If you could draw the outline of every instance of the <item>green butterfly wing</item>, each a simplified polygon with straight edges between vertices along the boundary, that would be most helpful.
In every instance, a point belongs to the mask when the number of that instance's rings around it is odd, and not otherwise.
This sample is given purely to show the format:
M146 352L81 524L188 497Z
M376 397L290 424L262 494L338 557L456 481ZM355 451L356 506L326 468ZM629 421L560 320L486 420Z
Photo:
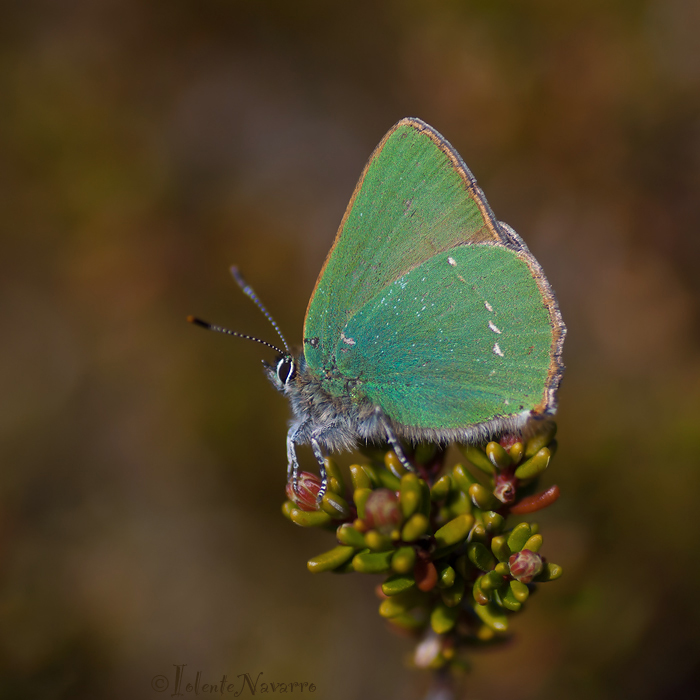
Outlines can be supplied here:
M492 245L462 246L434 256L386 287L349 320L336 347L338 373L355 381L372 403L381 405L385 412L400 424L422 428L457 429L530 410L541 401L550 362L551 333L546 310L526 265L509 249Z
M562 367L559 358L564 329L553 295L539 266L515 232L496 221L473 177L452 147L433 129L418 119L404 119L392 128L373 153L359 181L309 303L304 330L304 358L330 395L352 394L377 404L396 422L417 428L456 429L522 413L526 410L552 411Z

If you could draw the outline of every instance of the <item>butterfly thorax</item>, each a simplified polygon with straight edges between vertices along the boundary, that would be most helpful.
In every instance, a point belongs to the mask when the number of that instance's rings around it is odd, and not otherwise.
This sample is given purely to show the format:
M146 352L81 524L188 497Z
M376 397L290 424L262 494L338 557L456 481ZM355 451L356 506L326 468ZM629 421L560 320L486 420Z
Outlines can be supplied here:
M361 442L372 442L384 439L384 434L376 414L374 405L358 391L334 395L325 389L320 377L306 364L302 353L296 353L279 358L276 366L266 366L268 377L276 388L289 399L293 414L292 425L297 430L295 443L308 443L312 437L328 451L352 450Z

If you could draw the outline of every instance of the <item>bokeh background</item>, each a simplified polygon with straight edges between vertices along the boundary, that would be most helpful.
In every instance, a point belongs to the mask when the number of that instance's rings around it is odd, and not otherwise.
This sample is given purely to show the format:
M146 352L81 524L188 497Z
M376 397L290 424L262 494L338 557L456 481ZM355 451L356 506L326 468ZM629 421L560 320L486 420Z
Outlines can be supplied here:
M305 0L149 0L5 0L0 27L0 454L0 698L160 698L150 680L161 673L172 682L176 663L212 682L247 672L271 680L311 680L318 698L421 698L428 678L401 665L411 644L386 630L376 611L372 577L309 575L304 561L333 543L329 535L295 528L282 515L287 407L262 376L260 359L273 359L263 347L202 332L184 323L189 313L274 341L276 335L228 276L228 265L237 262L291 340L299 342L306 302L362 166L386 130L402 116L420 116L449 138L475 173L497 215L517 229L548 272L569 329L559 419L560 451L544 481L559 484L564 497L541 517L546 556L565 567L565 578L541 589L514 625L516 636L508 648L475 656L466 699L691 698L700 681L699 498L700 341L700 5L692 0L557 0L328 2Z

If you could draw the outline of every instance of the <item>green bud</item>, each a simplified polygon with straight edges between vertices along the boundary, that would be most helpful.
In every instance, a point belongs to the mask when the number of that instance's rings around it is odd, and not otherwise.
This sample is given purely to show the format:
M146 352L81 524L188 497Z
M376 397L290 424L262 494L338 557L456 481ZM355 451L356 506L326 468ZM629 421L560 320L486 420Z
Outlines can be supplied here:
M480 606L485 606L490 602L491 598L491 591L484 591L481 585L483 577L480 577L475 580L472 591L473 596L477 604L478 604L475 609L478 610Z
M392 541L390 537L381 533L376 530L370 530L364 534L366 545L370 550L379 552L393 549Z
M519 611L523 604L514 596L511 586L509 586L507 590L501 599L504 608L513 612Z
M382 585L382 590L385 595L389 596L393 596L415 587L415 580L413 576L407 573L401 574L398 573L388 577Z
M449 607L455 607L462 601L465 591L466 585L464 580L461 576L457 576L453 585L449 588L441 590L441 596L444 603Z
M458 490L453 490L447 504L447 508L450 518L463 514L467 514L471 512L472 504L468 494L460 489Z
M482 590L486 592L502 588L506 581L503 575L499 575L495 570L485 573L480 579L480 585Z
M377 466L368 464L363 464L362 469L367 475L370 479L372 483L372 488L377 488L381 486L381 482L378 475L378 471L382 468Z
M469 489L472 484L477 483L475 478L471 474L463 465L459 464L454 467L452 472L455 486L463 491L463 492L468 493Z
M476 542L471 542L467 547L467 555L470 561L478 568L483 571L489 571L493 569L496 563L494 556L482 543Z
M441 602L436 605L431 614L430 620L433 631L437 634L444 634L452 629L456 623L460 612L458 607L449 607Z
M307 565L308 570L313 573L317 573L325 571L333 570L345 563L351 558L355 551L353 547L347 546L338 546L330 550L308 560Z
M506 577L510 576L510 568L508 562L500 562L495 566L494 570L499 576Z
M343 545L351 546L360 549L365 548L366 546L364 535L357 530L354 526L348 523L344 523L336 530L336 536L339 542Z
M486 446L485 451L489 461L493 466L499 469L503 469L512 466L512 459L506 450L498 443L491 441Z
M447 499L450 494L452 487L452 478L450 474L445 474L434 483L431 492L431 501L441 501Z
M328 480L328 490L336 494L342 495L344 492L344 482L342 474L336 462L331 457L326 457L324 460L325 469Z
M283 504L281 509L283 514L287 519L291 520L291 511L297 508L296 504L290 500L286 500Z
M546 470L549 464L551 457L550 451L547 447L543 447L534 455L519 466L515 471L516 478L523 480L531 479L539 475Z
M475 607L475 612L483 622L495 632L502 633L507 631L508 627L507 619L504 613L499 610L499 608L492 604L480 605Z
M516 580L512 580L509 582L509 586L513 595L515 599L521 603L525 602L529 596L529 590L528 586Z
M470 534L470 541L475 542L480 542L485 543L488 539L488 534L486 528L482 522L477 522L473 527Z
M365 515L365 505L369 497L373 491L371 488L357 488L353 494L353 498L357 511L359 519L364 519Z
M502 608L504 607L500 589L495 589L491 592L492 596L492 601L490 601L499 607Z
M412 473L407 473L401 478L399 493L399 502L403 517L407 519L417 512L421 505L422 497L422 488L418 476Z
M392 598L389 598L381 601L379 608L379 615L387 619L394 617L400 614L404 614L407 610L405 606L395 603Z
M534 436L526 443L525 452L526 457L532 457L541 449L549 444L553 439L556 433L557 429L556 423L553 421L549 421L544 425L543 425L540 432Z
M543 543L543 539L541 535L535 534L530 537L527 541L523 547L523 550L527 549L533 552L538 553Z
M522 442L516 442L510 447L508 451L511 458L514 464L518 465L524 455L525 448Z
M462 541L467 537L474 523L474 517L470 514L464 514L455 518L439 529L435 534L436 545L438 548L447 547Z
M483 510L493 510L497 508L501 505L495 497L492 492L480 483L474 483L469 488L469 495L474 505Z
M507 544L507 539L505 535L500 535L493 538L491 542L491 552L495 555L499 562L507 562L511 554L510 549Z
M388 450L384 456L384 462L385 466L393 475L399 479L403 477L407 472L406 468L403 465L396 454L393 450ZM388 485L387 488L391 488Z
M420 512L427 517L430 518L432 510L430 487L424 480L420 479L421 493L422 493L421 504L419 512Z
M349 505L343 497L331 491L327 491L324 495L321 504L321 509L330 515L334 519L345 519L349 518L351 513Z
M400 490L400 478L398 477L387 469L383 468L377 468L376 473L381 486L395 492Z
M445 524L451 520L455 517L447 506L443 504L438 508L434 518L434 523L435 527L440 527Z
M512 553L520 551L531 536L531 530L529 524L525 523L520 523L513 529L508 537L507 543Z
M382 552L372 552L364 551L356 554L352 560L355 571L362 573L368 573L372 574L379 573L387 573L391 568L391 558L393 554L393 550Z
M425 594L414 588L412 588L382 601L379 608L379 614L385 618L391 618L407 612L421 604L425 599Z
M414 547L409 546L405 546L395 550L391 560L391 566L392 570L400 574L408 574L413 571L416 558L416 553Z
M462 446L461 450L471 464L487 474L491 475L495 473L495 468L483 450L474 446Z
M548 563L544 565L543 571L533 580L536 582L546 582L555 580L559 578L563 574L563 570L561 566L552 563Z
M428 518L424 515L420 513L416 513L406 522L402 529L401 539L405 542L412 542L427 533L430 526Z
M326 525L331 522L331 517L328 513L319 510L315 511L306 511L296 508L290 510L290 519L296 524L303 527L318 527Z
M483 513L483 523L489 533L499 532L504 522L504 517L494 511L487 511Z
M438 576L438 586L444 589L449 588L454 585L456 577L456 573L453 567L445 562L440 562L436 564Z
M371 489L374 485L372 480L367 470L363 467L354 463L350 468L351 481L353 490L362 489Z

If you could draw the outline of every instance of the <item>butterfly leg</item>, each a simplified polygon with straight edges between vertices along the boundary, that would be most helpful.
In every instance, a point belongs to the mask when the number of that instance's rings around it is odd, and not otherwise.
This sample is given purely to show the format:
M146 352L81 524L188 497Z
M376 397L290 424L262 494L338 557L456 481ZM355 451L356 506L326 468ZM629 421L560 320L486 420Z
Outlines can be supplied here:
M303 422L291 426L287 435L287 454L288 460L287 479L292 478L293 488L294 492L297 493L299 465L295 447L300 436L309 425ZM319 503L327 489L327 476L325 468L325 459L317 438L311 437L310 442L314 455L319 463L321 480L321 488L318 495Z
M316 458L319 465L321 480L321 486L317 498L317 502L320 503L327 489L327 475L325 467L325 459L319 443L314 437L311 437L310 442L314 455Z
M397 456L403 467L410 472L415 472L415 468L405 454L401 445L392 427L388 418L379 406L376 406L375 412L384 430L388 442Z
M288 460L287 475L287 479L292 478L294 492L297 492L299 465L296 453L295 446L300 434L304 427L303 423L291 425L287 435L287 456Z

